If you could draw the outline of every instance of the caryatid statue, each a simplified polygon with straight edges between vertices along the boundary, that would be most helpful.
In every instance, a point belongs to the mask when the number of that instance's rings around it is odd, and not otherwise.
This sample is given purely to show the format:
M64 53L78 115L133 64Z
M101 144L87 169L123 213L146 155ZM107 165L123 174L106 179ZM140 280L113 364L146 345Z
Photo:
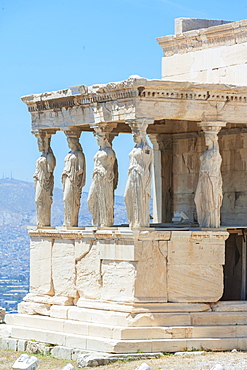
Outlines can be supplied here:
M135 146L129 155L130 160L128 172L128 177L124 197L129 221L131 228L148 227L150 223L150 204L152 171L153 151L146 141L146 132L147 124L130 124L132 129L133 139L136 144Z
M36 169L34 175L35 194L35 198L37 214L37 226L42 227L51 225L51 209L52 199L54 184L54 179L53 172L56 165L56 160L50 145L51 138L51 134L45 132L41 132L35 136L38 138L38 146L41 156L37 159L36 164Z
M205 131L205 143L208 148L200 157L200 165L199 178L195 196L195 200L198 222L201 228L216 228L220 227L220 210L222 203L223 196L222 191L222 186L221 165L222 159L219 151L218 138L217 134L220 128L215 127L215 130L211 130Z
M95 129L97 142L100 148L94 157L94 168L92 176L92 183L89 191L88 200L88 206L90 213L91 211L94 226L108 227L113 225L114 219L114 190L116 189L118 181L118 166L116 156L111 144L108 134L99 128Z
M63 190L64 212L64 226L69 227L78 227L78 217L80 206L80 200L82 191L82 187L85 185L86 173L85 157L81 146L79 142L80 132L76 131L65 131L69 148L71 149L65 158L64 169L62 175Z

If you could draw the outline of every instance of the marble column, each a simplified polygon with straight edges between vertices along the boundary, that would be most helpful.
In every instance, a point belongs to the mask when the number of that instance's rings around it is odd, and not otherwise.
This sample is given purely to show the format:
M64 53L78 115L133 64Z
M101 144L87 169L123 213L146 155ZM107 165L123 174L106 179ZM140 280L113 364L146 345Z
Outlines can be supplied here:
M220 210L223 198L222 187L221 165L222 159L219 151L218 138L218 133L222 127L226 126L226 122L217 121L203 122L199 123L199 125L204 132L207 149L200 157L200 167L198 183L195 195L195 200L198 222L200 227L205 228L216 228L220 227Z
M97 142L99 146L99 150L94 157L94 168L92 176L92 181L88 196L88 208L92 215L92 222L94 226L101 227L109 227L113 226L114 220L114 191L117 187L118 181L118 164L115 152L112 148L112 141L115 135L111 132L113 127L109 125L98 125L93 127Z
M133 139L136 144L135 146L129 155L130 160L128 174L128 178L124 196L130 227L133 228L148 227L150 223L150 209L151 185L152 173L153 151L147 142L146 135L146 131L148 126L147 122L144 121L140 122L128 122L132 130Z
M78 227L78 218L80 206L80 200L83 186L85 185L86 175L86 170L85 157L81 146L79 140L81 132L78 130L67 130L65 132L70 150L65 158L64 169L62 175L63 190L64 212L64 226L69 227Z
M153 150L154 158L153 156L154 161L153 166L153 174L154 172L153 181L153 222L156 223L162 223L162 168L162 155L161 150L163 145L159 134L150 134L149 137L153 145Z
M56 164L56 160L50 145L52 135L56 131L40 131L34 135L38 138L38 146L41 156L37 159L36 164L36 169L34 175L35 197L37 216L37 227L51 226L51 209L53 192L54 184L54 178L53 174Z

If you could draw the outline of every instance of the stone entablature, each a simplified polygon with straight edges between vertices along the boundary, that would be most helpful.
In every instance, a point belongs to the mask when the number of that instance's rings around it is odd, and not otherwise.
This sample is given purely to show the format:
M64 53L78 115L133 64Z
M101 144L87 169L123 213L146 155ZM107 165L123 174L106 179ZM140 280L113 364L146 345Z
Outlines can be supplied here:
M175 54L182 54L187 52L228 45L241 44L247 41L247 20L240 20L242 21L232 22L207 28L202 28L198 30L193 30L185 32L179 35L173 35L165 36L157 38L158 42L162 48L165 56L171 56Z
M142 78L129 78L128 80L95 87L82 86L55 92L27 96L22 99L27 105L32 117L32 129L34 133L40 130L65 130L71 127L77 126L83 131L93 131L93 126L104 123L112 127L112 133L131 132L127 122L139 121L148 122L149 126L147 132L151 133L153 124L157 121L166 119L196 121L214 120L225 121L229 123L246 123L247 107L247 91L246 87L218 84L202 84L182 82L176 82L157 80L149 80Z

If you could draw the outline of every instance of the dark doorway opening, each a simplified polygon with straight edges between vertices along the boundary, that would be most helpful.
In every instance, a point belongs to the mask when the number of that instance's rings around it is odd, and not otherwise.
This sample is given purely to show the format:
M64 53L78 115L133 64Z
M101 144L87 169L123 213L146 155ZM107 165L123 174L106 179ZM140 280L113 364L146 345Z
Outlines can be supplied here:
M230 236L226 241L224 273L224 292L221 300L246 300L246 242L246 238L245 229L237 229L232 230L227 230L230 232Z

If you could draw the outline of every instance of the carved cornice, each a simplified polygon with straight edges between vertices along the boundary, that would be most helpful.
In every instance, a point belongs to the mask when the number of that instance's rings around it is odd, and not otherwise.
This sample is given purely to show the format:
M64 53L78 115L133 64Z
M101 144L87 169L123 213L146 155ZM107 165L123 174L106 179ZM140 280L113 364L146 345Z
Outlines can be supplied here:
M159 80L149 80L141 78L136 78L113 84L113 83L101 86L81 87L43 94L27 96L22 99L28 106L32 116L32 129L34 133L40 130L72 130L76 127L83 131L88 131L98 127L109 126L109 133L114 127L114 134L118 132L117 127L118 123L131 123L146 124L150 126L156 121L167 119L172 120L203 121L225 121L238 124L247 122L247 87L219 84L201 84L185 82L175 82Z
M56 227L45 227L41 228L37 227L29 227L29 234L31 238L50 239L70 239L74 240L89 239L96 240L107 239L133 239L133 232L130 228L120 229L116 227L109 228L93 227L81 227L76 228Z
M139 95L138 85L142 85L142 81L146 82L146 79L135 77L130 77L129 79L114 83L110 83L103 85L94 85L88 87L84 85L73 87L67 89L39 94L31 95L22 97L22 101L27 104L29 112L40 112L65 108L66 109L73 108L71 107L86 106L95 103L100 103L117 100L134 98Z
M195 231L184 231L182 232L178 230L174 231L155 229L156 228L139 229L133 230L129 228L120 228L116 227L110 228L99 228L93 227L89 228L77 228L51 227L41 228L29 227L29 236L32 238L63 239L75 239L79 240L83 239L104 240L122 239L135 241L156 240L156 241L163 240L172 240L184 238L188 239L197 240L209 239L214 241L218 239L226 240L230 234L225 229L219 230L218 231L205 229L205 230L200 229Z
M176 54L182 54L187 52L220 46L227 45L232 45L240 43L247 42L247 20L243 20L241 21L233 22L207 28L196 30L186 32L180 35L175 36L171 35L157 38L158 42L162 48L165 56L170 56Z
M115 84L111 83L97 89L92 87L88 87L88 92L76 90L79 94L72 96L74 90L68 89L60 91L26 96L22 97L23 102L27 104L29 112L36 112L53 111L82 106L87 106L91 105L92 108L96 107L93 103L100 103L134 99L138 97L142 99L153 100L153 99L162 100L166 99L187 100L202 100L222 102L236 102L247 103L247 89L242 87L220 84L199 84L183 82L174 82L158 80L136 79L127 84L128 80L122 81Z

